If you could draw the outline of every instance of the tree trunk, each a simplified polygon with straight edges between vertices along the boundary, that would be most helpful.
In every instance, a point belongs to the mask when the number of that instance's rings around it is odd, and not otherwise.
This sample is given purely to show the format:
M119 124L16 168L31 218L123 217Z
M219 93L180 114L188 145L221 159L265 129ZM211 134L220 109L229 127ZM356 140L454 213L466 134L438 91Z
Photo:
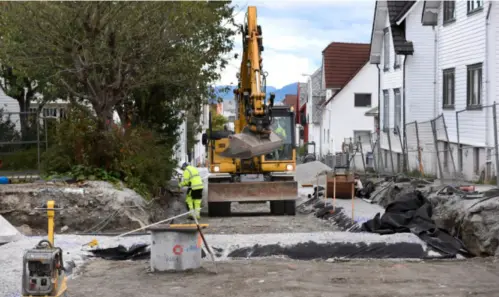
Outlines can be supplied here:
M99 105L95 105L93 106L96 113L97 119L97 127L99 132L101 132L110 131L114 122L113 119L113 106L108 106L100 104Z

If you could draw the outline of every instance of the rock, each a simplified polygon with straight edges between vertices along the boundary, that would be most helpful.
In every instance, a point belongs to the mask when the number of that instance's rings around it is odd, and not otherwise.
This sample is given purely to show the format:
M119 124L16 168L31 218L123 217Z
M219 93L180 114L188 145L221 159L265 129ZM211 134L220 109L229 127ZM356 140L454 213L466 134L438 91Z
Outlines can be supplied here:
M101 181L90 181L81 184L63 185L52 185L45 183L38 183L5 185L0 188L0 209L10 210L3 215L7 221L16 226L28 225L34 230L46 230L47 219L45 211L35 211L34 209L49 200L53 200L64 209L55 213L55 227L62 232L69 230L76 232L118 232L131 230L165 218L170 209L172 195L168 193L154 201L148 203L133 190L122 187L118 188L109 183Z
M29 225L24 224L15 228L22 234L26 236L32 236L33 234L33 232Z
M435 193L431 193L428 198L434 206L434 210L432 218L439 228L443 228L455 236L461 239L468 250L473 254L477 256L493 256L498 254L499 244L499 218L497 215L499 212L499 196L495 196L475 199L470 199L464 194L455 194L451 195Z

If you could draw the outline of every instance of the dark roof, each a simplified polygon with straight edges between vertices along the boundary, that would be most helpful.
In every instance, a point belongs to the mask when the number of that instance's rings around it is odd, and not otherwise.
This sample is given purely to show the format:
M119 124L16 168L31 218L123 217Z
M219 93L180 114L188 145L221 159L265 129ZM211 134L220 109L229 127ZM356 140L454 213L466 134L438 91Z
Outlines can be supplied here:
M402 22L399 26L395 23L402 18L417 1L387 1L388 11L391 26L392 35L395 51L397 54L406 55L411 55L414 51L412 42L406 40L405 31L405 22Z
M348 83L367 62L369 60L370 44L356 43L351 43L331 42L323 51L324 62L323 69L325 77L325 88L341 89Z
M298 95L286 94L284 100L283 98L282 103L286 105L293 106L295 111L298 111Z

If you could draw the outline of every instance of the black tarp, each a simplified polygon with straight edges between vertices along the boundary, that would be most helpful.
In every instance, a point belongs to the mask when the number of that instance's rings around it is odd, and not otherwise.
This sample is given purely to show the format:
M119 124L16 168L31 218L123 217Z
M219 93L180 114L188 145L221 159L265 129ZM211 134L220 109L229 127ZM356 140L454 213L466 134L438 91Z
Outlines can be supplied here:
M429 257L424 250L422 245L417 243L401 242L396 243L374 242L370 243L366 242L340 242L318 243L310 241L286 246L277 244L257 245L237 249L229 253L228 257L237 258L262 257L279 256L286 256L291 259L302 260L308 260L337 258L360 259L383 259L392 258L421 259Z
M108 260L133 260L148 259L150 255L149 244L135 244L129 247L121 245L114 247L102 249L98 249L92 250L94 256Z
M406 233L410 232L416 235L434 249L447 256L454 257L458 254L465 256L471 256L460 240L450 235L447 231L438 228L432 218L432 207L430 202L425 198L421 192L416 190L401 196L396 200L387 205L385 212L382 216L378 213L374 218L362 224L361 230L373 233L383 234Z

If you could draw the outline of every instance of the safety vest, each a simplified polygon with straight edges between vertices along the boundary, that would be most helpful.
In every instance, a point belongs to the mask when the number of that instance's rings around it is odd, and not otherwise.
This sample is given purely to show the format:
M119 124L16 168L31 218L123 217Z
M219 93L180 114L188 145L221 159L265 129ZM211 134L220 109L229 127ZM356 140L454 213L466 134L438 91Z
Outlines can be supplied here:
M286 133L284 129L282 127L278 127L275 131L276 134L280 135L283 139L285 142L286 138ZM284 147L284 145L281 145L279 149L282 150Z
M190 165L188 166L187 166L183 173L183 181L182 185L186 186L190 186L192 190L198 190L203 189L203 182L201 177L199 174L198 170L194 167Z
M284 139L286 138L286 134L285 130L281 127L278 127L275 131L275 133L281 135Z

